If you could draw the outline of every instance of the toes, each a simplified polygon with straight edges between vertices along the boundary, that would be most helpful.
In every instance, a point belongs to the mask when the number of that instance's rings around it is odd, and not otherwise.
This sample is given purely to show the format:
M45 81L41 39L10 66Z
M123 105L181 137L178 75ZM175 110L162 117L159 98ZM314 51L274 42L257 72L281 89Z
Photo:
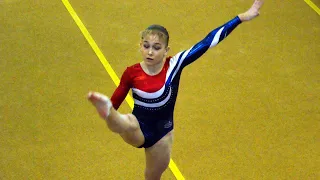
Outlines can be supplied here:
M100 93L96 92L89 92L87 97L89 101L90 101L95 104L99 102L104 103L110 103L110 99L106 96Z
M91 99L93 94L94 93L90 91L87 95L87 99Z
M96 95L92 92L89 92L87 97L89 101L93 102L91 103L96 103L99 99L99 97L95 96Z

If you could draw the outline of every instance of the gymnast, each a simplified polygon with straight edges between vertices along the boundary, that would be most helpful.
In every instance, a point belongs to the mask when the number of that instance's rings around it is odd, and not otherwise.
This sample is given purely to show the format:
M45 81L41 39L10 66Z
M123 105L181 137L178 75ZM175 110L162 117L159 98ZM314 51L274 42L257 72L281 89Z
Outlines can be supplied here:
M146 162L145 175L145 180L159 180L162 174L168 167L170 160L173 138L173 126L174 128L173 114L178 91L180 78L183 68L195 61L201 56L210 48L215 46L224 39L239 25L243 22L250 21L259 15L259 10L263 4L263 0L255 0L252 6L245 12L238 15L221 26L213 30L202 40L188 49L178 53L173 56L168 56L169 49L169 34L166 28L160 25L152 25L146 28L141 34L140 51L142 55L142 61L127 68L121 77L120 83L114 92L110 99L106 96L98 92L88 92L88 99L95 107L101 118L105 120L109 129L113 132L118 133L123 139L127 143L135 147L145 149ZM130 89L132 90L132 96L134 100L134 107L132 113L124 114L116 111L124 100Z

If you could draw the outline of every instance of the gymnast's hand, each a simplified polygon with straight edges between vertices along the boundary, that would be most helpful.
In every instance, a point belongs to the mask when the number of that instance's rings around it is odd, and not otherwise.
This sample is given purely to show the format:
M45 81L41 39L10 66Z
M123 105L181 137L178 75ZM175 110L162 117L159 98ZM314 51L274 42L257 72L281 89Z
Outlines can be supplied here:
M253 19L259 15L259 11L262 6L264 2L263 0L255 0L253 4L249 10L243 13L238 15L239 17L242 22L249 21Z

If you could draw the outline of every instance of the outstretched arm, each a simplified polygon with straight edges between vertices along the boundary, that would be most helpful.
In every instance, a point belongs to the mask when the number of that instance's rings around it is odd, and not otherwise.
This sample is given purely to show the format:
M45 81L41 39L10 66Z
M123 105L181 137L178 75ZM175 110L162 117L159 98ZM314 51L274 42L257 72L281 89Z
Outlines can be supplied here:
M210 48L215 46L228 36L238 25L242 22L238 16L237 16L223 25L217 28L212 31L202 40L196 44L188 50L187 50L183 53L187 53L187 57L186 55L183 65L183 66L187 66L189 64L193 62L201 56Z
M173 61L181 61L177 64L180 64L182 68L189 64L193 62L201 56L210 48L215 46L229 35L239 24L243 22L252 20L253 19L259 15L259 10L262 6L263 2L263 0L255 0L254 4L253 4L249 10L245 12L240 14L234 18L223 25L215 29L208 34L205 38L189 49L180 53L173 57Z

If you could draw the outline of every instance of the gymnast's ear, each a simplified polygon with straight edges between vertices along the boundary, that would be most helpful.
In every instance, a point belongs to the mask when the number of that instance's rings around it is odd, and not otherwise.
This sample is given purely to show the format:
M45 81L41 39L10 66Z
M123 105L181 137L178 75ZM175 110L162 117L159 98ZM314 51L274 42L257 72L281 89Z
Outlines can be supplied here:
M169 53L170 47L171 46L168 46L164 49L166 49L165 55L167 55L168 51Z

